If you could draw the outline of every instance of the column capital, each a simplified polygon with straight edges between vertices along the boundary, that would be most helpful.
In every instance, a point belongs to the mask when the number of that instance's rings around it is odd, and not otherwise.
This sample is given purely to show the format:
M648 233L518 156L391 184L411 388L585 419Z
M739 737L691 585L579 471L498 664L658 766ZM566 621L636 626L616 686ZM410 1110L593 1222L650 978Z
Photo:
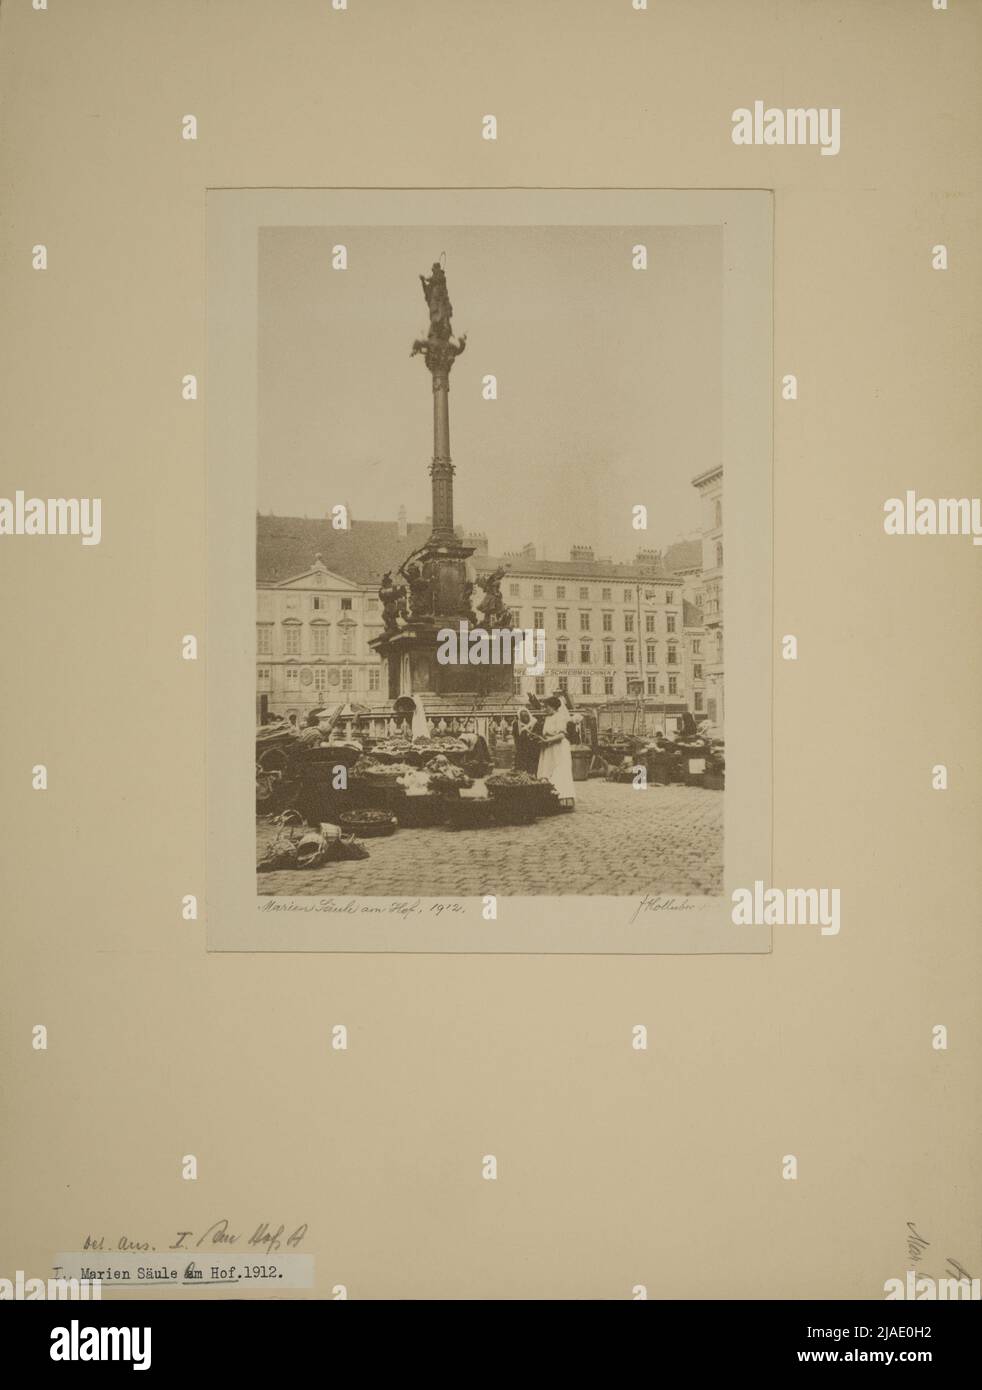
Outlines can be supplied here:
M417 339L413 345L411 355L423 354L427 368L434 376L434 391L436 387L436 381L438 374L445 379L445 384L449 387L449 373L456 359L466 348L466 335L461 335L458 340L452 337L440 338L431 336L424 339Z

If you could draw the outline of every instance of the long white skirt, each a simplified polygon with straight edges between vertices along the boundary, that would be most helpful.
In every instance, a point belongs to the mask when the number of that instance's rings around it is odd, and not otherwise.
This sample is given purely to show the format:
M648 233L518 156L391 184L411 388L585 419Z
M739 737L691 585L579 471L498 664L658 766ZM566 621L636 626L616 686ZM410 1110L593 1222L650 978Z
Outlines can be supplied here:
M560 798L567 799L575 799L575 786L572 773L571 746L564 736L559 742L543 748L540 754L537 772L538 777L548 779L554 786Z

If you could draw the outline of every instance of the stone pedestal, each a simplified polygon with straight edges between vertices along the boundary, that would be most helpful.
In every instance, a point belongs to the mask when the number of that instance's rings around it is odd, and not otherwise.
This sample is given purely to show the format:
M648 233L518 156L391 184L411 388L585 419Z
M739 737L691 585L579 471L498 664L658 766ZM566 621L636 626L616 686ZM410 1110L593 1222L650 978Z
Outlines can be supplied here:
M460 634L462 623L473 629L479 625L470 607L466 562L473 549L456 543L431 543L411 559L425 577L425 608L433 611L412 612L370 643L385 663L386 675L384 686L390 699L416 694L447 699L457 695L471 697L510 696L514 683L514 668L510 660L497 664L442 663L437 657L442 633L449 629Z
M441 664L437 659L439 632L450 623L413 622L396 635L379 637L372 643L385 663L387 692L390 700L406 695L422 694L427 713L431 707L425 696L452 700L456 697L510 696L514 685L514 668L512 664Z

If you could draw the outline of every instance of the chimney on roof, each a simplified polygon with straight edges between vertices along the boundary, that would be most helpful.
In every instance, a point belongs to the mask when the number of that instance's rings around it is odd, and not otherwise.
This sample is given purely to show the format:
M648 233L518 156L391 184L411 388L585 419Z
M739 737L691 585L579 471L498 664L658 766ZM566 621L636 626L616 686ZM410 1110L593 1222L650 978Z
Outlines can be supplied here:
M534 543L529 542L522 547L521 554L524 559L532 560L536 560L536 548Z
M593 546L577 545L571 547L570 552L570 560L573 562L593 562L594 558Z
M397 516L397 522L398 536L405 539L408 533L407 516L405 505L400 505Z
M463 536L463 543L471 547L476 554L488 555L488 539L486 533L480 532L465 532Z
M635 563L639 565L655 565L659 564L661 556L659 550L651 548L642 548L637 551L635 559Z

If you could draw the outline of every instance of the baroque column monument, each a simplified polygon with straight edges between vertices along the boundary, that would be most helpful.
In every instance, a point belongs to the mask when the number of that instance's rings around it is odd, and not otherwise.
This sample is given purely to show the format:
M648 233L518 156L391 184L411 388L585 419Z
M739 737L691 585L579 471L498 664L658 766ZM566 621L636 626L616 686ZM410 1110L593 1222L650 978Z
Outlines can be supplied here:
M452 333L452 305L449 299L445 273L439 263L433 263L430 279L420 275L420 280L429 311L430 324L427 338L414 341L411 355L423 354L425 363L432 377L434 433L434 452L430 470L432 481L433 529L429 545L452 544L456 542L453 518L453 476L455 471L451 460L449 441L449 375L457 356L466 348L466 334L456 340Z
M468 578L467 561L475 550L461 542L454 528L453 495L454 466L450 454L449 411L449 379L455 360L466 348L466 335L455 338L445 272L439 263L434 263L429 277L419 276L430 317L427 335L414 341L411 356L421 355L431 376L433 403L433 456L429 468L432 490L432 531L426 543L402 562L396 578L386 573L380 588L384 633L370 643L385 663L389 700L412 694L424 695L427 713L492 713L511 703L513 665L442 665L436 658L439 630L450 628L459 631L462 622L487 629L508 627L512 619L500 592L501 572L479 577L477 585ZM482 593L478 616L471 605L475 587Z

